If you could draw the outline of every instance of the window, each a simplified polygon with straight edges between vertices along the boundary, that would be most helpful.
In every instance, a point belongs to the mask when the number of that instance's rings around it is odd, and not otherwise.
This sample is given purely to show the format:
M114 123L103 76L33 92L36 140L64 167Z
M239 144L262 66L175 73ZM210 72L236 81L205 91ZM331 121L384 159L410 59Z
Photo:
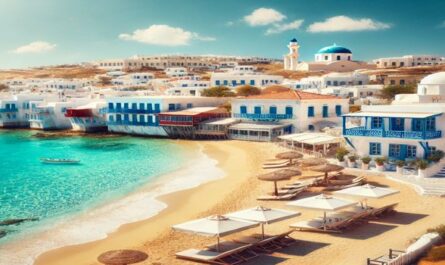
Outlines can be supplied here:
M407 146L406 153L406 157L409 158L416 158L417 147L416 146L408 145Z
M255 80L250 80L250 85L254 86L255 84Z
M313 106L309 106L308 109L308 117L314 117L315 115L314 111L314 107Z
M328 56L326 56L323 58L327 61L328 60Z
M323 106L322 110L323 118L325 118L329 116L328 110L328 106Z
M155 103L154 106L154 111L158 113L160 112L160 104L159 103Z
M124 108L126 111L129 107L129 104L128 103L124 103Z
M411 130L414 131L422 131L422 120L420 119L412 119L412 126Z
M215 82L216 86L220 86L221 83L220 80L216 80Z
M404 119L402 118L391 118L390 121L391 121L390 126L390 130L399 131L404 131Z
M168 107L169 112L170 111L174 111L175 109L175 104L169 104Z
M315 130L314 125L308 125L308 130L310 131L314 131Z
M369 145L369 155L381 155L381 143L375 143L371 142Z
M430 117L425 120L426 122L426 130L429 131L435 131L436 129L435 117Z
M272 114L277 114L277 107L275 106L270 106L269 109L269 113Z
M400 158L401 154L401 145L395 144L389 144L389 157L394 158Z
M109 104L108 102L108 107L110 110L114 109L114 104L110 102Z
M337 60L340 60L341 57L338 55L337 56Z
M285 111L286 115L293 115L293 108L290 106L286 106Z
M139 109L142 110L146 109L145 108L145 104L144 103L140 103L139 105Z
M257 114L261 114L261 106L255 106L254 109L254 113Z
M61 110L62 113L66 113L67 109L66 107L62 107Z
M335 108L336 114L337 116L341 116L342 114L342 106L340 105L336 105Z
M406 80L402 79L399 81L400 85L405 85L405 81Z
M246 114L247 112L247 107L245 106L240 106L240 113L242 114Z
M134 110L138 109L137 108L137 103L132 103L132 107L130 107Z
M191 103L187 103L186 107L188 108L192 108L193 106L193 104Z
M371 129L381 129L383 124L383 119L380 117L372 117L371 120Z

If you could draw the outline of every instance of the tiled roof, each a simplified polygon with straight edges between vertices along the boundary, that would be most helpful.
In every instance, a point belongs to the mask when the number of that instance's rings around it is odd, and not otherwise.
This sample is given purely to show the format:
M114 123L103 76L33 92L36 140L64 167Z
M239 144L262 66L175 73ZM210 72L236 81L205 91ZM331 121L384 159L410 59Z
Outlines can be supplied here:
M272 93L256 95L247 97L244 99L267 99L288 100L310 100L331 99L339 99L338 97L331 95L325 95L321 94L313 93L297 90L288 90L290 91Z

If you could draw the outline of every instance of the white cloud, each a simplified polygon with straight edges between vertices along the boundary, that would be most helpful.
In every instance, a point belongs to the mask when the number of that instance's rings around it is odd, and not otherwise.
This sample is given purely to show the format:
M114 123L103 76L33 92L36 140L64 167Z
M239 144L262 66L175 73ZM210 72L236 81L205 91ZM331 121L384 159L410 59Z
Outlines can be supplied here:
M236 23L232 21L228 21L228 23L227 21L225 25L229 27L233 26L233 25Z
M54 49L57 45L56 44L52 44L44 41L34 41L36 42L32 42L26 45L21 46L12 51L14 53L20 54L29 53L40 53L50 51Z
M279 22L286 18L287 17L275 9L267 8L259 8L255 10L250 14L244 17L244 21L250 25L251 26L261 26L268 25Z
M304 21L305 20L301 19L299 20L295 20L289 23L281 24L275 24L270 28L268 28L265 34L267 35L276 34L286 31L300 28Z
M312 32L327 32L350 31L363 31L376 30L387 29L391 27L391 25L386 23L381 22L368 18L363 18L355 19L345 16L336 16L328 18L324 21L314 23L308 26L307 31Z
M152 25L145 29L136 29L133 33L129 34L124 33L119 35L119 38L123 40L128 40L135 41L147 44L159 45L168 46L175 46L188 45L192 40L209 41L214 41L216 38L202 36L197 33L188 31L183 29L179 27L173 27L166 25Z

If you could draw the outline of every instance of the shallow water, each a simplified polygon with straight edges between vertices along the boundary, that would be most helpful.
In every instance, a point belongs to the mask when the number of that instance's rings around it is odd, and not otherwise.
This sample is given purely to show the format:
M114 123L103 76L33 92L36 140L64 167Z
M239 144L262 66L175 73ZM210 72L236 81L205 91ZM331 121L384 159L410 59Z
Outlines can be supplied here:
M184 147L170 140L141 138L123 136L102 138L98 137L78 137L74 136L46 139L34 137L35 131L0 131L0 221L15 218L39 218L39 221L27 222L16 225L0 227L7 230L7 235L0 239L0 245L29 230L64 216L84 212L107 201L115 200L128 194L142 185L148 183L157 176L178 169L184 163ZM65 165L43 164L39 159L43 157L56 158L78 159L82 162L77 165Z

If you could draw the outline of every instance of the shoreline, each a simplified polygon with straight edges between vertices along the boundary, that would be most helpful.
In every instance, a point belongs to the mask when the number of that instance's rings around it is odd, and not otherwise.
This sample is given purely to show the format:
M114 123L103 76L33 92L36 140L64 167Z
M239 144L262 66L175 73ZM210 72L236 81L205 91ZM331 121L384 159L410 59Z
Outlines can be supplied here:
M96 257L101 253L108 250L113 247L120 248L123 246L136 248L125 239L141 236L141 230L148 230L152 231L144 236L144 240L154 239L161 234L169 230L171 225L187 220L193 216L200 207L193 206L197 203L204 203L200 200L204 194L210 197L214 195L215 190L219 190L218 185L221 181L232 182L232 188L220 192L221 199L227 196L238 184L236 175L229 176L225 171L221 170L220 166L225 163L229 154L233 154L235 150L239 153L244 153L245 160L247 160L246 152L234 142L224 142L224 148L221 147L221 143L181 141L177 143L195 146L202 149L201 152L210 159L215 161L215 170L220 170L221 176L204 179L198 183L195 183L188 187L183 187L179 190L169 192L155 197L156 200L167 206L160 210L156 214L139 221L124 223L104 238L85 243L57 248L44 252L37 257L34 264L42 264L46 265L55 264L90 264L94 263ZM167 180L174 181L174 178L162 178L164 183L172 183ZM208 202L210 207L215 205L216 201ZM184 213L191 213L189 218L184 218ZM239 178L239 182L243 182L245 178ZM183 219L176 221L172 221L178 219L180 215ZM182 205L184 202L188 202L187 206ZM157 225L158 222L163 222L161 226ZM246 145L253 145L250 142ZM164 222L169 219L171 222ZM187 168L191 168L188 163ZM208 186L215 188L214 190ZM181 214L177 214L180 210Z
M42 223L34 230L26 234L19 235L4 244L0 250L0 265L4 262L11 264L33 264L37 256L52 249L99 240L107 237L107 235L119 229L123 225L147 219L157 215L170 206L158 198L168 194L174 193L179 190L192 188L200 185L204 182L222 178L223 172L216 167L217 162L208 157L203 151L201 146L192 142L183 141L176 143L186 149L184 154L188 160L178 169L156 176L140 187L121 197L103 201L91 208L73 214L52 219ZM197 176L192 176L197 167L201 167L209 172L208 180L202 178L202 172ZM187 184L181 176L190 177ZM95 229L96 222L104 224ZM143 206L146 210L137 212ZM23 245L31 246L24 249ZM74 226L80 226L79 230ZM81 231L83 235L75 230Z

